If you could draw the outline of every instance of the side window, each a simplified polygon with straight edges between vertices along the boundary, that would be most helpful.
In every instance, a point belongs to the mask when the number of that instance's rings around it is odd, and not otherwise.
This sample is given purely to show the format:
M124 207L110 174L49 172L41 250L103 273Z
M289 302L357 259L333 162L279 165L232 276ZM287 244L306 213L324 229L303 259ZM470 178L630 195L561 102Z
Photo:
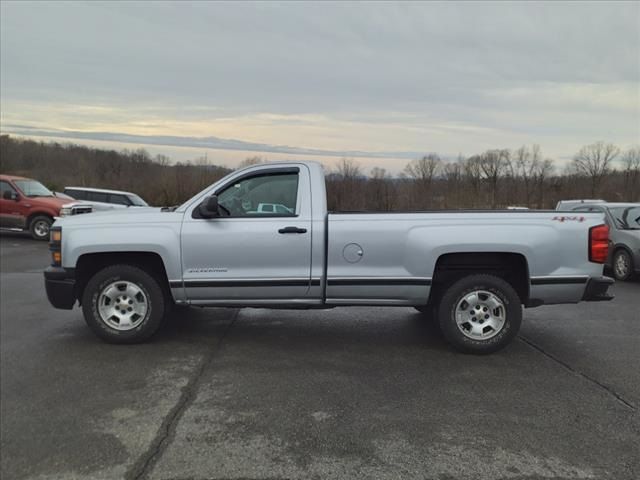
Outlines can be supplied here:
M4 181L0 181L0 197L3 197L5 192L12 192L17 193L16 191L8 182Z
M85 200L86 198L85 192L80 190L66 189L65 189L64 193L78 200Z
M130 205L130 203L127 198L126 196L118 194L110 194L109 197L108 203L126 205Z
M108 196L106 193L89 191L88 193L87 191L87 200L92 201L106 203L108 203Z
M296 209L298 182L298 173L271 173L269 174L260 174L237 181L218 193L218 203L231 217L256 216L294 216ZM276 208L274 212L274 205L281 205L283 209Z

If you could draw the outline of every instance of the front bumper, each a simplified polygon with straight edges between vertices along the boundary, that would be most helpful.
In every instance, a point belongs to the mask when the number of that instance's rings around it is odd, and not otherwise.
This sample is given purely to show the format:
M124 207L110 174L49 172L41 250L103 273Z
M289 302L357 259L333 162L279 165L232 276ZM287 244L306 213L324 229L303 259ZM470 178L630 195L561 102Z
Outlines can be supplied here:
M75 270L66 268L49 266L44 272L46 293L49 301L55 308L71 310L76 302L75 281Z
M585 301L611 301L615 296L607 292L609 287L614 284L614 279L606 276L602 276L600 277L593 277L588 280L582 300Z

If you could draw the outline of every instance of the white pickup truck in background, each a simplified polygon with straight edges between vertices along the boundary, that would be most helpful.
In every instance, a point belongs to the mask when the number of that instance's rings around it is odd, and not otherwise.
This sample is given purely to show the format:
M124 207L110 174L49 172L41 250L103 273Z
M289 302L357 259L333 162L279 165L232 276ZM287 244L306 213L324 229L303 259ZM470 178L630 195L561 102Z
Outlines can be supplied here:
M234 172L175 209L139 208L59 219L52 228L52 265L44 272L47 294L54 307L70 309L79 301L87 323L100 338L117 343L143 342L155 332L173 305L288 308L329 308L339 306L379 306L414 307L435 318L449 343L464 352L489 353L508 345L520 328L524 307L612 299L607 290L614 280L602 276L609 246L608 231L601 214L519 210L501 211L450 211L403 213L351 213L327 212L323 167L313 162L262 164ZM259 205L283 205L287 211L267 211Z
M131 207L148 207L149 205L139 196L131 192L115 190L84 187L65 187L64 191L64 195L68 196L70 200L76 200L62 206L60 213L61 217L126 208Z

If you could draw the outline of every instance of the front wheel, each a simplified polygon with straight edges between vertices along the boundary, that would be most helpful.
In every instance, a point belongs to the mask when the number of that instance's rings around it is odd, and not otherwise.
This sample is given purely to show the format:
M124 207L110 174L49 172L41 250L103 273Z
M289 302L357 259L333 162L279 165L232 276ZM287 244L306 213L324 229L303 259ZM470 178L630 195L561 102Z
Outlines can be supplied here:
M49 239L50 228L53 222L52 218L44 215L39 215L32 219L29 225L29 230L31 235L33 239L45 241Z
M83 312L86 323L98 337L110 343L138 343L146 340L158 330L164 318L167 302L162 289L157 280L143 269L129 265L113 265L100 270L90 279L85 288L83 296Z
M501 278L490 275L479 274L465 277L452 284L445 292L440 303L438 318L443 335L452 346L465 353L484 354L495 352L505 347L518 333L522 319L522 311L521 300L512 286Z

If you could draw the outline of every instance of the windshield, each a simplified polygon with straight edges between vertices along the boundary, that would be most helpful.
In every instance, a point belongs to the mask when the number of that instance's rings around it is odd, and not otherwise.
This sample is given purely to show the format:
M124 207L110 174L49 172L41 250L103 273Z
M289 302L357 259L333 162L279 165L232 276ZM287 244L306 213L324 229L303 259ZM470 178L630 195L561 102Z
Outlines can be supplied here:
M617 228L624 230L640 230L640 206L631 206L629 207L620 207L610 208L609 210L615 222Z
M148 204L140 197L134 194L129 194L128 197L132 203L133 206L148 206Z
M14 180L15 185L22 191L25 196L30 197L53 197L54 195L52 192L39 182L34 180Z

